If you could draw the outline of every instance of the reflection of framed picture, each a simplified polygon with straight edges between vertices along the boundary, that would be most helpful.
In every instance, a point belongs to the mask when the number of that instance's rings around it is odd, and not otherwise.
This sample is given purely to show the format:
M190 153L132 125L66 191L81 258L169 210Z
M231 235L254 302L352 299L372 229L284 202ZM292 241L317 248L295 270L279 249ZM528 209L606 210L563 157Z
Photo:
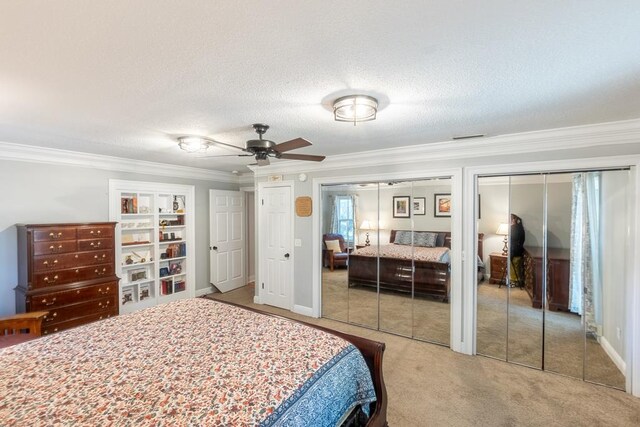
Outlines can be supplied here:
M419 198L413 198L413 207L412 211L413 215L426 215L426 211L425 206L426 202L426 198L422 197L417 197Z
M393 218L410 218L410 196L393 196Z
M451 217L451 193L442 193L440 194L434 194L434 217Z

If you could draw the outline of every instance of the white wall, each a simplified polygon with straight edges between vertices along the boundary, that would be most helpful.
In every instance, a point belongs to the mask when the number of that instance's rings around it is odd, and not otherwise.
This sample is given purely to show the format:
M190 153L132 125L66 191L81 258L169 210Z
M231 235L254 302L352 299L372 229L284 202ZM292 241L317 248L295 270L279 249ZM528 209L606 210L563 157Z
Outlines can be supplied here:
M255 280L255 248L256 244L255 223L255 192L246 192L246 202L247 214L246 216L247 224L246 228L247 232L247 280Z
M509 209L522 218L525 231L525 246L543 246L543 215L544 189L542 177L528 177L513 177L511 183L511 205L509 205L509 185L506 177L504 184L495 184L496 178L480 178L478 184L479 192L481 196L481 218L478 222L478 231L485 234L484 239L484 260L487 264L491 252L502 252L504 236L495 235L500 222L509 222ZM548 247L570 249L571 202L572 188L568 174L559 182L552 182L560 178L551 178L547 184L547 232ZM532 179L540 183L531 183Z
M219 189L238 190L238 185L234 184L158 176L57 165L42 164L27 162L0 160L0 182L2 182L2 198L4 205L0 211L0 315L9 315L15 313L15 298L13 289L17 286L17 245L15 223L26 223L96 222L109 220L108 199L108 179L117 179L162 182L180 184L195 185L196 225L196 289L209 288L209 222L208 193L209 189Z
M629 171L607 171L602 173L602 200L601 223L602 251L603 307L603 336L623 362L626 356L625 337L625 270L623 266L627 251L625 244L627 231L627 221L620 220L626 216L629 196ZM618 328L620 332L620 338L618 338Z

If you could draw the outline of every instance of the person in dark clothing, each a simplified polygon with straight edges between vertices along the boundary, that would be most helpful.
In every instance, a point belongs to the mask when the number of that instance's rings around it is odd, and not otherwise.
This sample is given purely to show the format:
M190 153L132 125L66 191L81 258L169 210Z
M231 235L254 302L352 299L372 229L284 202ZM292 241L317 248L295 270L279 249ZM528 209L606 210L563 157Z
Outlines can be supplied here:
M524 277L523 264L525 233L521 218L515 214L511 214L510 232L509 236L510 242L510 261L511 265L510 272L510 282L512 286L518 286L523 287L524 283L523 282Z

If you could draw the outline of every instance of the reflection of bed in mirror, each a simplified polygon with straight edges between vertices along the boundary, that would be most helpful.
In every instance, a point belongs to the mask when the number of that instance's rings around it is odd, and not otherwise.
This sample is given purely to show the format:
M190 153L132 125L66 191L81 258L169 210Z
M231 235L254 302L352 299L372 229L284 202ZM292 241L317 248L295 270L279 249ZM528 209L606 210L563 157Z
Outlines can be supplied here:
M420 233L432 233L437 235L434 247L425 247L408 244L398 244L396 237L397 232L411 233L404 230L391 230L389 244L374 245L356 249L349 257L348 279L349 287L360 286L376 287L378 282L378 258L380 271L380 288L395 291L411 292L413 287L415 295L424 295L438 297L447 302L449 297L450 281L450 269L449 254L451 246L451 232L421 231L415 231L416 235ZM483 234L478 234L478 253L481 260L483 255L482 248Z

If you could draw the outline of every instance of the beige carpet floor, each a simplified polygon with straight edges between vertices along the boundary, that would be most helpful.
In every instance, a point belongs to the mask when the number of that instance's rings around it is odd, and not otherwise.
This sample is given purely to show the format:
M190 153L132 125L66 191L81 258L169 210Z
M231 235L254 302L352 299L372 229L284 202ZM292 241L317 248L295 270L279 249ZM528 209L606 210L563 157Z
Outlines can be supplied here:
M542 310L531 307L531 300L524 289L501 287L482 282L478 287L477 353L540 369L571 376L593 382L623 389L625 388L625 378L597 341L585 338L580 317L574 314L561 312L546 312L544 334L542 326L543 314ZM382 291L380 295L379 330L449 346L450 328L450 304L444 303L438 298L417 296L412 300L408 293ZM323 268L323 316L330 319L342 321L378 330L378 299L374 288L347 286L347 269L328 270ZM543 357L543 338L544 342L544 362Z
M389 426L635 426L640 425L640 400L621 391L591 384L565 376L555 375L484 357L468 356L453 352L448 348L327 319L313 319L273 307L253 304L254 286L247 286L224 294L210 294L212 298L233 302L383 342L387 345L384 357L384 375L389 397L388 418Z

